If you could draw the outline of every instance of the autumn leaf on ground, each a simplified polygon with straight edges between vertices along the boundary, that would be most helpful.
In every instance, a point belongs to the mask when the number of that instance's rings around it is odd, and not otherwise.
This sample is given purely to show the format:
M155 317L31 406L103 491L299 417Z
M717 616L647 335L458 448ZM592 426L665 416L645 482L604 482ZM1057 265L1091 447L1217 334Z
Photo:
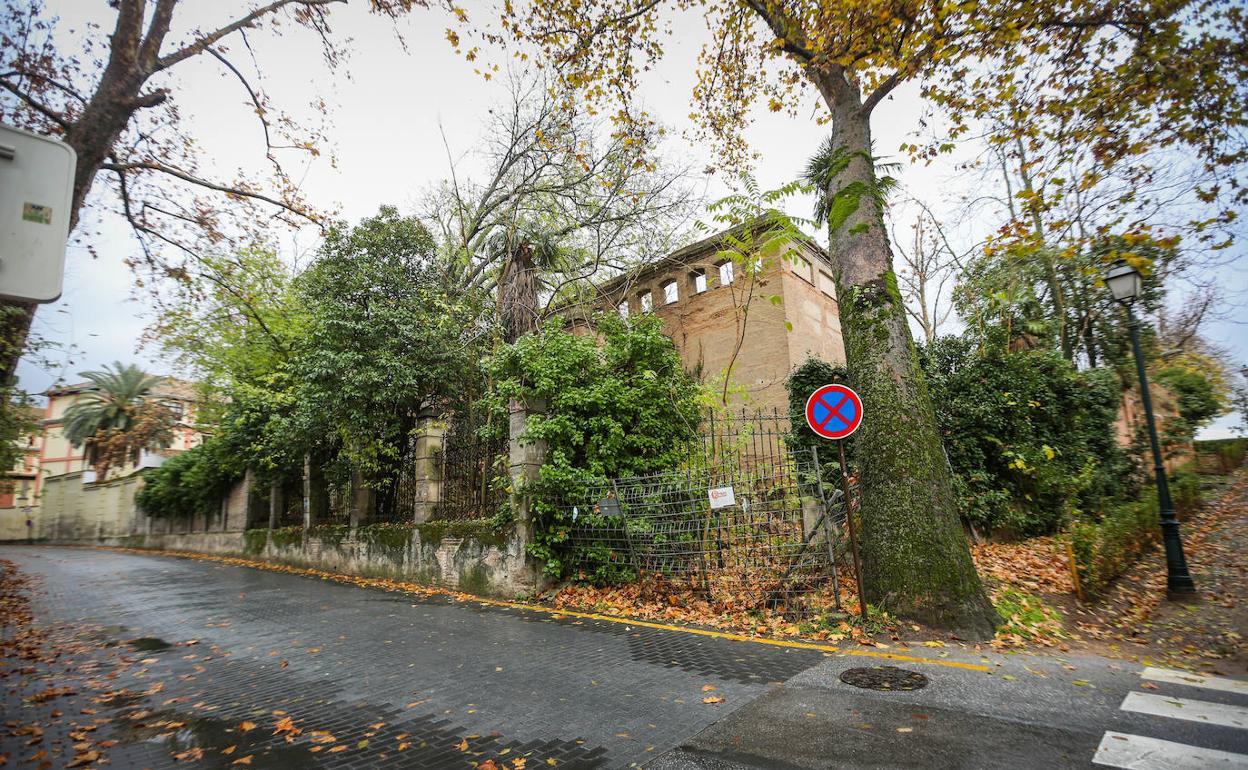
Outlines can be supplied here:
M702 692L709 692L714 691L718 688L715 685L707 684L702 687Z
M342 745L338 745L330 749L326 752L331 754L338 753L346 750L348 746Z
M288 742L293 741L293 737L301 733L301 729L295 726L292 718L287 716L279 720L275 726L274 735L284 734Z
M468 742L465 738L459 743L455 745L455 748L462 752L467 752L469 747Z
M253 729L257 726L254 722L244 721L239 725L239 729L245 732L249 731Z
M93 763L100 758L99 751L91 751L83 752L76 755L70 762L65 765L66 768L82 767Z
M524 770L527 760L521 757L514 758L512 761L513 770Z
M180 752L174 753L173 758L178 761L197 761L203 758L203 748L196 747Z
M498 767L492 759L486 759L476 765L477 770L498 770Z
M253 756L252 755L248 755L235 760L230 765L252 765Z
M717 696L707 696L702 699L702 702L708 704L717 704L723 702L724 698Z

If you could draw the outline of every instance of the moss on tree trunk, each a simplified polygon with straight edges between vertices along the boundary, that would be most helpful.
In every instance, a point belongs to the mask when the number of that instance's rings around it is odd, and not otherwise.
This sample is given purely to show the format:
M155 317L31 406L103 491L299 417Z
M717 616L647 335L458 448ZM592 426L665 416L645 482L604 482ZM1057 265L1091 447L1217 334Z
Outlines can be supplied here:
M862 465L861 538L865 595L870 602L898 614L953 631L969 639L990 637L1000 619L986 596L970 555L968 542L957 515L949 465L937 432L932 405L892 269L892 256L883 225L872 156L868 116L850 105L834 110L834 146L844 154L845 165L829 185L830 238L850 383L863 399L864 421L852 440Z

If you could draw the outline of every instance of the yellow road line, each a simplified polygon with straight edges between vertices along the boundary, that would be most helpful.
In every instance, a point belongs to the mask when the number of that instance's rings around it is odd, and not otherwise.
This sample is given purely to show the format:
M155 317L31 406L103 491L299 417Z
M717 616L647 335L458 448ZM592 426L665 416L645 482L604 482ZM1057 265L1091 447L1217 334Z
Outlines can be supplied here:
M461 601L559 616L593 620L750 643L786 648L814 650L834 654L877 658L990 673L991 668L985 665L860 649L843 649L833 645L752 636L692 627L673 625L625 617L605 615L474 596L432 586L413 586L429 594L439 594L457 598ZM103 549L242 563L271 571L288 571L321 577L341 578L341 582L367 581L371 578L298 567L217 554L179 551L167 551L118 547L96 546ZM408 589L400 589L415 594L422 591ZM275 566L283 566L288 570L274 570Z
M704 636L721 639L797 649L806 649L838 654L888 659L913 663L928 664L984 672L991 671L990 666L869 650L843 649L833 645L759 637L705 629L665 624L625 617L613 616L481 598L472 599L483 604L539 612L554 615L601 621Z

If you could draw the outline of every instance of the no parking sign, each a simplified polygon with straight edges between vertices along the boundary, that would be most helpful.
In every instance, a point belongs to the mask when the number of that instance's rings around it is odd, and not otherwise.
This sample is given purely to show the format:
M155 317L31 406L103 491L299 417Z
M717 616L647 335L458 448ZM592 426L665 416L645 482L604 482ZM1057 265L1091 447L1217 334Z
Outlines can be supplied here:
M855 432L861 423L863 415L862 403L857 393L849 387L838 384L831 384L820 387L812 393L807 402L805 412L808 425L818 436L828 439L843 439Z

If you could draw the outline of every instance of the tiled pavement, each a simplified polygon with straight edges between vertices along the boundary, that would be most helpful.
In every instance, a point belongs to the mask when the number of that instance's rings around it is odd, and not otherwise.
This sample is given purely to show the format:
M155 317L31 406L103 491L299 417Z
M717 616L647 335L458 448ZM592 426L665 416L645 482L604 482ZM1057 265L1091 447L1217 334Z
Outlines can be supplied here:
M64 622L97 627L112 642L151 636L175 645L165 651L131 654L135 664L108 686L138 692L160 681L162 690L140 703L95 705L102 716L115 715L93 734L119 741L106 752L112 767L177 767L173 754L198 746L205 750L196 767L228 767L238 758L252 756L250 767L465 767L491 759L500 767L524 756L524 767L621 767L645 763L763 692L820 661L821 654L605 622L552 617L544 613L416 597L284 574L192 560L87 549L0 546L0 555L37 579L33 608L39 622ZM33 707L5 684L4 719L20 721ZM15 757L30 755L24 737L0 731L0 751ZM272 732L274 723L287 715L304 731L292 744ZM313 729L331 732L337 752L311 752ZM58 699L61 708L81 708L93 693ZM703 704L708 684L723 703ZM260 726L244 734L237 726L245 720ZM154 713L130 720L138 707ZM162 721L185 723L171 731Z

